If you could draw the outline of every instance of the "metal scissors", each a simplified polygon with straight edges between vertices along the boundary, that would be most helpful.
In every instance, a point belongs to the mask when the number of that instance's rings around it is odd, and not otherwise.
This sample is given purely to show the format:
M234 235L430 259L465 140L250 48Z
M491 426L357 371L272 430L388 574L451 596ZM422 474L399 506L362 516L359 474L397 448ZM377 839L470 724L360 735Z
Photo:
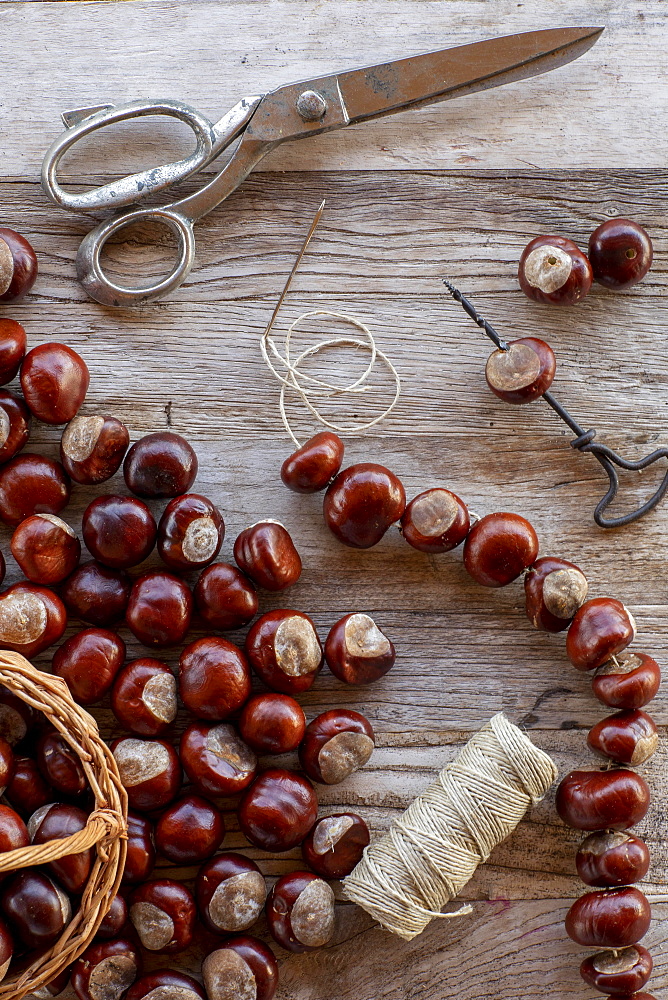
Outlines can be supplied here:
M143 101L78 109L62 115L67 130L48 149L42 167L42 188L58 206L77 211L95 211L132 205L197 173L219 156L236 139L241 140L220 172L194 194L158 207L132 208L101 223L84 238L77 255L77 276L88 294L103 305L127 306L158 299L180 286L193 265L195 251L194 224L232 194L262 158L282 142L305 138L352 124L524 79L569 63L590 48L602 32L602 27L563 27L514 34L454 47L281 87L269 93L244 98L215 124L189 106L175 100ZM110 124L151 115L162 115L179 119L192 129L196 142L195 150L186 158L126 176L83 193L69 193L58 183L57 172L62 156L84 137ZM172 271L160 280L138 286L124 286L106 276L100 264L101 250L108 239L130 224L149 221L165 225L177 235L178 260Z

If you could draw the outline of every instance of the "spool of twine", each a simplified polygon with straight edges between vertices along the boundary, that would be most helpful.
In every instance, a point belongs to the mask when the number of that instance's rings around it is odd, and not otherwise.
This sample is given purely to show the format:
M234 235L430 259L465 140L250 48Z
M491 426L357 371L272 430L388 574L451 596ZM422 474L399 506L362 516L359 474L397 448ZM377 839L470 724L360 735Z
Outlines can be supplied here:
M468 904L454 912L442 913L442 907L457 895L496 846L512 833L530 806L539 802L556 779L558 771L550 757L535 746L522 731L499 713L472 737L456 758L442 770L435 781L412 803L381 840L365 849L363 858L343 883L345 896L362 907L384 927L408 941L420 933L433 918L453 918L472 911Z

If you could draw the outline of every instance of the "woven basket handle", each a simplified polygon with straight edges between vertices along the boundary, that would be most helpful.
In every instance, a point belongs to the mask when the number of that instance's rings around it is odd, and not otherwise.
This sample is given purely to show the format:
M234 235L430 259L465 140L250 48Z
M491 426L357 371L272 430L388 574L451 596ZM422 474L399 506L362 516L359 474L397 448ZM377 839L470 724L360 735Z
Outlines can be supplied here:
M35 844L9 851L0 853L0 872L45 864L73 854L81 853L98 844L104 851L104 842L126 835L125 827L118 813L108 809L100 808L91 813L84 828L64 838L51 840L41 844Z

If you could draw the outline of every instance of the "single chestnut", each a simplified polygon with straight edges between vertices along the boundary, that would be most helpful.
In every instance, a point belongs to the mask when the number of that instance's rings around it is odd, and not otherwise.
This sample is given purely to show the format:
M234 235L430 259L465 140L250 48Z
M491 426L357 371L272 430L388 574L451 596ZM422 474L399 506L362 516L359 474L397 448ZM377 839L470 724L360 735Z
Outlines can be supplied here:
M0 795L4 794L14 775L16 766L16 760L11 746L5 738L0 737Z
M74 418L82 404L90 383L90 375L86 363L76 352L66 345L54 342L37 346L28 351L21 364L20 381L26 404L35 417L48 424L66 424Z
M124 496L104 495L98 497L89 504L82 517L82 530L84 542L95 559L100 563L114 569L126 569L143 561L153 549L157 533L157 525L149 508L140 499Z
M125 659L126 649L124 641L114 631L98 628L89 628L76 633L57 650L52 659L52 670L54 674L64 679L77 703L81 705L90 705L100 700L110 688Z
M59 597L51 589L26 582L18 582L0 593L0 647L18 652L30 659L58 641L64 633L67 622L67 615L65 607Z
M556 792L556 809L562 820L570 826L581 830L592 831L603 829L623 830L639 822L647 812L650 799L649 788L644 778L635 772L622 768L610 770L574 770L563 778Z
M625 651L599 666L592 680L592 690L597 699L609 707L621 709L638 709L650 702L656 695L660 687L661 675L659 666L655 660L646 654Z
M97 485L111 478L119 468L129 444L129 433L127 427L115 417L104 415L77 415L69 422L62 435L60 447L61 461L66 471L75 482L88 485Z
M38 266L35 252L28 240L14 230L8 227L0 227L0 302L12 301L23 297L32 287L37 276Z
M47 783L42 776L34 759L30 757L15 757L13 774L8 786L5 791L5 797L10 804L25 817L30 816L37 808L55 801L56 793Z
M565 927L568 934L576 943L586 946L620 948L635 944L644 936L649 928L651 917L650 905L644 894L634 887L624 887L587 892L576 900L570 908L565 919Z
M323 501L323 513L326 524L339 541L351 547L368 548L378 543L392 524L401 518L407 505L404 487L396 475L383 466L371 463L360 463L341 470L328 488Z
M181 865L198 864L212 856L218 848L225 834L225 826L222 814L217 808L199 795L189 794L170 804L162 813L155 828L155 840L158 851L175 864Z
M137 578L132 586L126 610L126 623L137 639L148 646L163 647L181 644L190 626L192 610L192 594L186 583L172 574L160 571L148 572Z
M287 529L277 521L266 520L257 523L242 531L236 538L233 549L234 558L241 570L258 586L271 591L281 591L293 585L299 579L302 569L301 559Z
M79 796L89 787L81 759L76 751L67 741L63 735L54 728L46 728L38 740L36 748L36 760L39 768L44 778L56 792L68 796Z
M535 530L525 518L512 513L496 512L483 517L473 525L465 541L463 553L464 567L476 582L486 587L499 587L507 585L518 577L534 563L538 553L539 543Z
M201 985L191 977L180 972L166 969L159 969L143 976L134 983L126 994L124 1000L205 1000L205 994Z
M38 584L51 585L61 582L74 571L79 562L81 550L81 545L73 529L64 521L54 514L34 514L24 520L15 528L10 545L13 556L27 579Z
M121 937L91 944L72 966L71 984L79 1000L121 1000L141 971L141 960L137 948L128 940Z
M485 375L488 386L497 397L508 403L521 404L534 401L542 396L550 387L553 381L556 369L556 360L552 348L543 340L531 336L512 341L503 349L497 349L489 356L486 366Z
M148 878L155 867L156 854L153 827L149 819L130 810L127 819L127 855L122 880L124 884L144 883Z
M54 944L71 919L71 907L69 898L59 885L44 874L34 869L26 869L15 874L0 887L0 907L14 934L28 949L47 948Z
M518 277L521 289L528 298L538 302L557 305L572 305L584 298L590 290L593 278L592 268L588 259L572 240L563 237L549 235L536 237L528 243L521 256L518 269Z
M86 828L88 817L87 813L77 806L59 803L51 803L36 810L28 820L27 827L32 844L42 844L52 840L63 839ZM63 857L48 863L48 868L61 886L69 893L78 894L83 891L91 871L93 862L93 852L92 848L85 851Z
M321 877L329 879L340 879L350 874L361 859L365 848L370 842L370 836L367 824L359 815L350 812L333 814L318 819L302 844L301 849L305 861Z
M323 663L323 650L313 622L306 614L295 610L281 609L263 614L251 628L246 638L245 647L249 661L256 673L267 686L278 692L294 694L307 690L312 686Z
M244 707L239 720L239 727L242 738L257 754L281 754L296 750L303 738L306 726L304 712L300 705L288 695L273 692L252 696Z
M401 518L401 531L406 541L413 547L421 551L435 554L447 552L458 546L466 537L470 528L470 519L467 507L457 495L444 488L432 488L420 494L408 503Z
M299 749L299 757L302 768L311 779L321 783L338 784L369 760L375 745L373 728L367 719L359 713L343 709L333 709L320 714L307 726L305 736Z
M593 599L584 603L576 613L568 630L566 641L566 652L572 664L579 670L590 670L600 666L612 657L624 650L635 639L636 629L635 621L626 607L618 600L606 597Z
M211 563L218 553L223 542L225 530L223 517L213 503L205 497L197 494L186 494L170 500L158 524L158 552L164 563L172 570L191 570L200 569Z
M0 853L28 846L31 842L30 833L26 824L14 809L4 804L0 804Z
M233 726L227 723L212 725L202 722L194 722L186 729L181 739L179 753L184 770L198 791L205 795L233 795L245 789L254 778L257 770L257 759L255 754L239 736Z
M650 859L649 851L644 841L625 831L606 830L590 834L580 845L575 858L578 875L585 884L599 888L629 885L644 878L649 869Z
M294 452L283 462L280 475L283 482L292 491L303 494L311 494L323 490L339 471L343 460L344 446L339 436L330 431L324 431L316 434Z
M196 916L195 902L192 894L183 884L170 879L161 879L148 882L135 889L130 900L130 919L140 939L142 946L150 951L172 954L185 950L192 941Z
M645 986L649 979L653 968L653 963L649 950L637 944L619 951L616 950L601 952L586 958L580 966L580 973L583 979L588 985L602 993L615 996L622 994L634 994Z
M200 719L219 721L227 718L245 704L251 692L251 680L250 669L245 655L238 647L221 637L205 637L190 643L182 652L179 662L179 693L185 707Z
M658 733L655 723L647 713L636 709L620 711L601 720L590 729L587 740L589 746L595 752L616 762L635 766L649 759L655 751L658 743Z
M589 237L588 254L595 281L609 289L618 290L628 288L640 281L646 274L651 266L653 258L653 249L651 239L647 233L637 222L624 218L612 218L597 227Z
M60 463L40 455L29 453L23 453L14 457L0 468L0 520L14 528L25 518L37 513L57 514L69 503L71 488L70 479Z
M559 632L567 628L575 614L585 601L588 590L588 584L585 576L576 565L565 560L549 556L537 559L528 569L524 579L527 616L535 628L551 632Z
M25 354L27 341L25 329L20 323L15 320L3 317L0 321L0 385L4 385L12 381L18 373L22 359ZM0 244L0 255L3 253Z
M96 939L107 940L119 936L124 928L128 920L128 908L125 899L119 893L113 897L110 907L98 928L95 935Z
M30 435L31 414L23 400L9 390L0 390L0 464L7 462L17 454L25 445ZM0 330L3 321L0 319Z
M113 686L111 697L111 707L116 718L128 731L143 736L156 736L165 732L177 716L177 701L176 680L170 667L162 661L148 657L131 661L118 673Z
M111 569L91 560L78 567L64 583L61 592L63 600L70 614L95 626L107 626L115 624L124 617L129 599L132 582L124 571Z
M225 943L207 956L202 963L202 972L208 1000L241 1000L246 997L256 1000L273 1000L277 989L279 974L277 962L271 950L258 939L249 935L242 935L226 939Z
M267 892L266 882L257 865L250 859L238 853L224 853L209 861L200 868L197 878L195 894L199 915L206 926L214 933L235 933L250 928L259 918L265 903Z
M3 685L0 685L0 736L14 748L26 739L36 725L38 714L30 705Z
M290 850L302 841L316 820L318 807L316 795L310 783L298 773L279 768L269 768L258 776L244 794L239 807L238 817L241 831L254 846L270 851L280 852Z
M266 910L270 933L281 946L292 952L308 952L324 946L330 941L334 930L334 894L327 882L310 872L296 871L283 876L277 880L267 899Z
M120 738L110 745L119 769L121 781L127 791L129 804L133 810L148 811L163 808L174 799L180 788L182 777L179 759L172 745L162 740L142 740L134 738Z
M175 497L188 492L196 477L198 469L198 460L195 452L189 443L181 436L172 432L156 432L143 437L130 448L123 463L123 470L125 481L130 491L140 497L151 498Z
M198 579L194 589L194 599L197 610L205 625L214 629L224 631L240 628L248 624L258 611L258 596L254 585L247 576L235 566L225 563L216 563L203 570Z
M395 647L368 615L361 613L352 613L345 616L332 626L325 643L325 658L332 673L340 680L350 684L368 684L385 675L393 666L396 658Z

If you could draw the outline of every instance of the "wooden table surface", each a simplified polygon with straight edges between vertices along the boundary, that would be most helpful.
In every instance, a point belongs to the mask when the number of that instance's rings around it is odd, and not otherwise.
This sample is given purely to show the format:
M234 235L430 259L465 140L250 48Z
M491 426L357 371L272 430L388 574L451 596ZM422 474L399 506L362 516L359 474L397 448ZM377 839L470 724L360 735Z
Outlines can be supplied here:
M664 659L668 651L667 504L633 526L612 532L596 528L590 515L605 486L598 463L569 449L569 434L544 404L510 408L489 393L482 377L489 344L443 291L439 277L449 275L508 337L536 334L551 342L559 360L554 392L602 440L633 458L667 443L668 222L666 16L664 0L529 0L372 0L232 2L4 2L0 4L4 57L1 62L0 221L25 233L39 254L40 276L26 302L1 310L25 324L31 344L60 339L82 353L92 372L84 413L111 412L127 422L133 438L169 426L192 440L201 461L195 488L218 503L227 523L224 560L241 528L267 515L287 524L304 559L303 577L288 594L261 596L261 610L290 605L312 614L322 634L348 610L368 611L386 629L398 648L397 666L380 683L358 690L341 685L325 670L302 700L308 718L335 705L359 709L373 721L379 745L368 765L339 786L318 789L322 809L354 808L378 836L493 713L503 710L553 756L561 773L588 762L585 732L602 714L586 676L570 668L562 637L536 633L524 615L520 585L489 592L471 584L457 552L437 558L411 550L394 530L370 552L341 547L323 526L319 498L290 494L277 473L291 447L278 418L277 387L262 363L257 342L318 203L326 196L326 210L277 327L310 308L349 311L368 324L401 373L402 397L392 415L370 433L346 436L346 461L381 461L403 478L409 496L435 484L451 487L480 514L504 508L530 517L540 536L542 552L572 558L588 573L592 594L622 598L639 621L637 647ZM496 34L569 23L606 25L604 36L586 56L553 74L283 147L267 158L236 195L197 226L198 260L186 286L161 303L119 312L90 302L75 280L74 257L91 219L52 207L38 185L41 156L60 128L59 113L66 108L145 97L178 97L216 118L241 97L297 79ZM577 974L582 951L565 936L563 914L582 888L574 873L575 836L555 816L552 794L495 851L461 895L473 903L470 916L434 923L409 945L381 930L358 908L341 902L334 942L320 952L296 957L277 949L281 970L280 1000L461 1000L592 997ZM583 304L563 311L530 303L516 285L516 261L529 238L548 231L570 236L584 248L592 228L614 215L627 215L647 227L655 244L655 264L641 285L616 296L596 286ZM666 741L643 770L653 789L653 805L638 830L652 848L653 866L644 887L653 901L654 922L645 942L655 955L654 995L668 985ZM149 166L186 146L180 130L147 122L117 130L122 156L113 159L114 143L100 141L68 160L69 178L87 183L111 178L113 167ZM109 253L119 265L164 268L171 249L139 236ZM623 478L627 504L652 491L663 469ZM273 859L249 849L270 877L301 866L298 849ZM358 420L386 400L390 382L380 374L368 399L354 404ZM37 427L30 448L56 456L60 430ZM95 490L77 487L66 515L75 528ZM227 849L245 849L229 802ZM359 371L362 361L351 355L326 358L334 370ZM107 707L95 712L108 736L118 734ZM295 425L305 438L315 427L295 406ZM664 696L651 709L663 728L668 718ZM177 964L197 971L198 956L188 953ZM10 532L3 530L0 545L8 556ZM9 581L19 577L9 556Z

